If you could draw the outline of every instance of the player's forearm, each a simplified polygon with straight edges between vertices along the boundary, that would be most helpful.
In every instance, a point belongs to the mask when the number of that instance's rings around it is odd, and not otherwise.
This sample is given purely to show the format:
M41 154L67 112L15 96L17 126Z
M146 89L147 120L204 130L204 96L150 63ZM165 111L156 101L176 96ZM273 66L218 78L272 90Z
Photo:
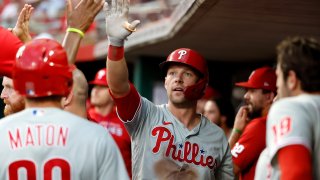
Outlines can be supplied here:
M76 60L76 56L79 48L82 37L78 34L73 32L66 32L66 34L62 43L62 45L65 49L67 53L68 59L68 63L70 64L74 64Z
M136 28L140 22L138 19L130 23L128 21L129 4L130 0L116 0L110 4L106 3L104 7L106 24L106 33L108 37L109 45L108 49L107 66L108 70L107 73L107 79L109 87L112 93L115 98L122 97L126 95L130 92L130 86L128 80L128 71L124 56L124 45L125 41L129 35L136 31Z
M232 149L233 147L239 139L241 135L242 134L236 131L232 130L232 132L230 136L228 141L229 143L230 148Z
M107 77L108 85L114 97L122 97L128 93L130 89L129 81L128 76L128 70L126 62L124 56L124 52L123 47L117 47L110 45L109 46L108 51L107 62L107 66L108 70L107 73Z

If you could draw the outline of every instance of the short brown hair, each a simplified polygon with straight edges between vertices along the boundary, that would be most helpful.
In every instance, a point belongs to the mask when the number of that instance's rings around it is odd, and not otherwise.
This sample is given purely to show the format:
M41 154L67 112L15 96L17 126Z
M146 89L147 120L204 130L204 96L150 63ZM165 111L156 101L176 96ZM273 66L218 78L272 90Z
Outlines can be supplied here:
M283 73L285 82L288 77L289 71L294 71L297 77L301 82L301 87L303 91L309 92L313 92L320 91L320 44L313 38L300 37L290 37L282 41L277 47L277 56L278 54L277 60Z

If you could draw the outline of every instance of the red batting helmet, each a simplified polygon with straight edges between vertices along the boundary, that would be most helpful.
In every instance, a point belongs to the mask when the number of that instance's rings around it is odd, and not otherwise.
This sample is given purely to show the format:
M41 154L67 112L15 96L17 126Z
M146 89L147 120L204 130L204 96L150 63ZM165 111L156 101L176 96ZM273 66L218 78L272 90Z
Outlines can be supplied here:
M104 86L108 87L107 78L107 70L108 69L105 68L101 69L96 73L95 78L94 80L89 82L89 84Z
M13 70L13 80L14 88L22 95L29 97L43 97L55 95L64 96L68 95L71 89L72 83L72 73L71 68L68 64L67 56L66 52L62 46L57 42L53 40L47 39L36 39L25 45L20 48L17 53L16 58L16 63Z
M191 68L197 73L200 75L200 80L195 84L191 86L188 86L184 91L185 97L190 100L196 100L201 98L204 94L205 89L208 83L208 70L207 65L205 60L200 54L195 51L191 49L185 48L181 48L172 52L168 57L166 61L161 63L160 66L163 72L166 72L169 66L173 64L180 64L185 65Z

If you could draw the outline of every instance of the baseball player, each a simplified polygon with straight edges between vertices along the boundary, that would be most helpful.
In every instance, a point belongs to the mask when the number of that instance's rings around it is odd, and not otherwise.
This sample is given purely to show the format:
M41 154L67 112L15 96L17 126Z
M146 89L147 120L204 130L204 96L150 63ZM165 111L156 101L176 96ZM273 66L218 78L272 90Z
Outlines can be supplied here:
M165 158L171 159L182 168L186 166L190 166L195 169L200 179L234 179L233 173L230 149L226 138L223 131L217 126L209 122L209 120L200 114L196 113L197 100L203 95L208 82L208 71L205 60L196 51L186 48L181 48L174 51L168 56L167 60L160 65L163 72L166 75L164 84L167 91L169 102L166 104L157 106L149 101L145 98L141 97L133 85L128 82L128 71L124 55L124 40L133 32L140 21L136 20L129 24L127 19L129 7L128 0L121 3L114 2L111 6L106 5L104 9L106 13L106 30L109 41L107 64L108 69L107 78L109 88L117 107L117 112L119 116L124 123L132 139L132 143L133 179L155 179L154 166L156 162Z
M271 168L269 176L273 179L320 179L320 80L320 44L315 39L300 37L293 37L285 40L280 43L277 48L277 83L279 100L274 103L271 108L268 116L267 127L267 148L269 152L269 164ZM260 171L265 171L265 168L257 170Z
M102 179L128 179L124 164L118 149L111 136L101 127L84 119L65 111L61 110L61 98L69 93L72 85L72 78L71 69L68 64L66 52L60 44L53 40L43 39L38 39L30 42L20 48L18 52L16 62L13 71L13 81L14 87L25 99L26 109L13 115L3 118L0 122L0 135L1 141L0 145L1 153L0 159L1 163L0 174L0 179Z
M235 117L235 113L234 108L231 102L228 100L224 98L220 97L216 98L212 98L207 101L204 106L204 116L208 118L211 122L216 124L217 125L221 128L222 128L227 138L229 138L231 134L233 125L233 122Z
M92 107L88 109L88 113L89 119L101 125L107 129L112 136L119 148L125 163L129 175L131 178L131 171L132 167L131 158L131 140L129 135L124 125L118 117L116 111L114 103L111 96L110 97L109 91L108 84L106 80L106 73L108 69L104 68L99 70L96 74L95 79L89 83L92 85L94 85L91 91L91 95L90 99Z
M270 107L276 94L276 77L275 70L269 67L263 67L257 69L252 72L247 82L236 83L237 86L246 88L246 92L244 96L245 105L241 107L237 113L232 133L229 139L229 143L232 148L231 152L234 166L234 173L242 179L247 180L252 180L254 179L256 164L260 154L266 146L266 117Z

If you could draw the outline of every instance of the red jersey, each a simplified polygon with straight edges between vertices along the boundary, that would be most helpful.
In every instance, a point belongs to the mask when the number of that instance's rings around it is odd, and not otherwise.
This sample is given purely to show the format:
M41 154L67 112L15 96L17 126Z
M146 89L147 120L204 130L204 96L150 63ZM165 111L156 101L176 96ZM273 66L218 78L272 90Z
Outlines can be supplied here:
M13 64L15 61L16 54L18 50L23 44L20 40L9 31L8 30L3 28L0 25L0 42L1 46L0 55L0 76L2 76L3 75L11 78L12 74L11 76L13 65Z
M266 146L266 117L262 117L254 119L248 124L240 138L234 146L231 151L233 161L240 169L240 179L245 180L253 180L254 178L256 165L260 154Z
M131 169L131 140L129 135L123 123L118 117L114 108L112 112L105 116L103 116L97 113L94 108L90 108L88 112L88 116L90 120L99 124L106 128L112 136L118 146L124 160L130 178L132 174Z

